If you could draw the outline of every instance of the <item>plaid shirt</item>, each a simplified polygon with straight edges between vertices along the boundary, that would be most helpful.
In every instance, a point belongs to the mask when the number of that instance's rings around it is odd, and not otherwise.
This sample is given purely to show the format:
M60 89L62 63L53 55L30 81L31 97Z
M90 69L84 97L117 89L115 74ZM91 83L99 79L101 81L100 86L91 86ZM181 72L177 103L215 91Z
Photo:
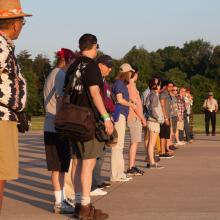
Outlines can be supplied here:
M184 97L182 97L179 95L176 96L177 100L178 112L178 116L179 120L183 120L184 116L184 112L186 109L186 107Z
M7 108L0 105L0 120L7 120L16 121L17 117L13 111L21 111L25 107L27 94L26 91L26 82L20 71L14 52L14 46L13 42L9 39L0 31L0 103L1 103L9 107Z

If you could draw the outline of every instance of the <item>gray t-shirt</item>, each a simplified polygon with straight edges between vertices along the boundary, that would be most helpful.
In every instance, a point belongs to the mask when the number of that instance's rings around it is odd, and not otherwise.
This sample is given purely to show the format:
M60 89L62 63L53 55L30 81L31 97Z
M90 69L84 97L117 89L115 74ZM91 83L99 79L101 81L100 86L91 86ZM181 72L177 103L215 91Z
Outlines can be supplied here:
M62 69L58 68L55 68L49 75L46 80L44 87L44 104L46 112L45 120L44 125L44 131L51 132L56 132L54 125L55 116L57 112L58 104L58 99L63 96L63 89L65 78L65 73Z
M171 116L171 97L166 89L164 92L160 94L160 100L164 99L166 102L166 107L165 108L167 116L169 119Z
M171 117L176 116L178 115L178 111L177 98L175 96L171 96Z

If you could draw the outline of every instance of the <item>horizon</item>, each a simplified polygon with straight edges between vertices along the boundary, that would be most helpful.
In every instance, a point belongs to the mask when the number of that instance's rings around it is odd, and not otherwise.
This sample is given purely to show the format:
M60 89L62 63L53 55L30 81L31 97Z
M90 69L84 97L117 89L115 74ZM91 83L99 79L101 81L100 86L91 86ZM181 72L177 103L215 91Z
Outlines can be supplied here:
M184 1L168 0L165 2L162 0L149 1L141 0L134 1L130 0L124 0L107 2L99 0L95 0L92 2L76 2L53 0L44 1L40 0L36 1L32 0L21 0L22 6L24 12L33 14L33 17L26 18L27 22L23 29L20 37L16 43L16 55L22 50L28 50L34 58L38 54L42 54L48 57L52 62L54 59L54 53L63 47L68 48L74 51L78 49L78 40L81 35L85 33L91 33L96 35L102 52L110 55L116 59L121 59L134 45L138 48L142 46L149 52L155 51L170 46L183 47L184 43L194 40L202 39L214 46L220 45L220 29L217 21L220 20L220 2L216 0L209 1L205 0Z

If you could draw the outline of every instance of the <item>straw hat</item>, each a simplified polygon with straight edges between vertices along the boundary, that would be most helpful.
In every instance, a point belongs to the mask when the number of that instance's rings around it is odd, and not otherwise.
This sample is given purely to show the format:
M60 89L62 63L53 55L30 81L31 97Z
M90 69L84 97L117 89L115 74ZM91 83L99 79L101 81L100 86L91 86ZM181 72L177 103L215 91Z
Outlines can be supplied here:
M21 17L32 16L31 14L27 14L23 12L21 7L20 0L0 0L0 19L5 19L16 18Z

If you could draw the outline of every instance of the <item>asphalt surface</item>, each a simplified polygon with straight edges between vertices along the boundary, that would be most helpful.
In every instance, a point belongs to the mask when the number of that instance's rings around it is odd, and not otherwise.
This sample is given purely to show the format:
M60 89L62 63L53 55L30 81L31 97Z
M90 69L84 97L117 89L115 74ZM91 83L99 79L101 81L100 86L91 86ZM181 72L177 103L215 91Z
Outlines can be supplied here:
M177 150L173 159L162 159L161 163L165 168L161 170L148 170L144 161L145 156L143 144L140 144L137 157L137 165L145 171L145 175L140 177L134 177L130 182L113 184L108 190L108 195L99 197L93 197L93 202L96 207L101 209L110 215L109 219L116 220L189 220L220 220L220 135L214 136L196 135L196 139L192 144L188 144ZM48 220L69 219L70 215L57 215L52 212L54 199L52 188L50 181L50 173L46 170L45 153L43 143L43 137L41 132L32 132L20 136L20 178L16 181L7 182L7 184L2 212L0 219L11 220L35 220L39 219ZM110 158L110 148L105 159L105 163L103 167L102 173L105 179L109 180ZM128 156L129 138L126 134L125 160L127 168Z

